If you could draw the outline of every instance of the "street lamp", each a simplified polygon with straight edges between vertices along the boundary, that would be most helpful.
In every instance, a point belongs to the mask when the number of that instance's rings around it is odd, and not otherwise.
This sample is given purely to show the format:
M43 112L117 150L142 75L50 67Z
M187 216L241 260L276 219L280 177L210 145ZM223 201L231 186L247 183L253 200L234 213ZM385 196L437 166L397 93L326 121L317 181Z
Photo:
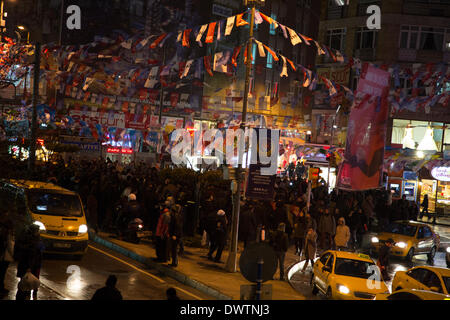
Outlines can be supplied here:
M28 29L24 26L22 25L17 26L18 29L22 31L27 31L27 45L29 42L29 38L30 34Z

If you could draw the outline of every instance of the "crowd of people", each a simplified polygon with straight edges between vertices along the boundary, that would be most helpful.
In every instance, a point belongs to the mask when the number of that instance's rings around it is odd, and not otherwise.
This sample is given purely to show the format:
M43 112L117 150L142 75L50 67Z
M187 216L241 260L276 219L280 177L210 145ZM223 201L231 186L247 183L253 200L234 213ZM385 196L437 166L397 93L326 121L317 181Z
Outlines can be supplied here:
M114 232L123 239L128 222L138 219L151 231L156 251L156 261L176 267L178 263L178 255L183 254L184 248L183 238L186 230L194 230L195 234L202 235L202 244L209 247L207 258L215 262L221 262L222 253L230 237L232 207L228 192L225 197L209 187L198 199L198 221L186 218L186 203L197 199L192 187L161 178L159 169L142 163L135 165L124 166L116 162L100 160L64 161L60 159L55 163L39 166L31 179L53 183L78 192L86 209L86 215L89 227L96 231ZM420 214L418 205L403 198L394 202L390 193L385 190L375 190L363 192L347 192L334 190L328 194L327 186L321 183L308 194L308 183L304 176L305 170L291 168L290 175L276 178L273 199L261 200L241 199L241 210L239 226L239 240L246 246L261 239L261 232L265 232L267 242L271 244L277 256L280 272L280 280L284 280L284 261L287 250L293 245L296 254L306 260L303 270L307 269L308 261L312 264L318 250L338 249L347 250L361 247L364 234L370 231L381 231L393 220L416 220ZM9 232L6 215L2 215L2 242L0 260L0 290L4 290L3 278L9 262L19 260L18 276L22 278L29 271L38 279L43 250L36 229L32 229L16 242L15 249L11 253L11 241L8 242ZM20 177L20 171L10 171L3 175L10 178ZM19 299L24 295L19 292Z

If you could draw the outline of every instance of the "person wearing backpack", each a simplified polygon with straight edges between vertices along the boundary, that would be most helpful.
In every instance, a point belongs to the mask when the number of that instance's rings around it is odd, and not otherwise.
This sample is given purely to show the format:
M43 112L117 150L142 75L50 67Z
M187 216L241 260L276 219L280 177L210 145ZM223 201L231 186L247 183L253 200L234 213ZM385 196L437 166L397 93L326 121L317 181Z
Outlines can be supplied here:
M288 249L289 243L288 235L285 231L286 225L285 223L280 223L271 240L271 244L276 254L279 268L280 272L280 280L284 282L284 265L285 255Z

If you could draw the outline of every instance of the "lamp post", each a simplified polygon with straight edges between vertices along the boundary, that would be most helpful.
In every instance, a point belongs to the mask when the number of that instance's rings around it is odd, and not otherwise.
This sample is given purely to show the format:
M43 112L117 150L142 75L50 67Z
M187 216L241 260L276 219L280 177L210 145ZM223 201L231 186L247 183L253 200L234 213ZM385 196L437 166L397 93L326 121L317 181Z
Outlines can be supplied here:
M232 230L230 251L226 265L226 270L230 272L237 272L237 256L238 234L240 207L240 199L242 176L241 172L242 168L243 150L238 147L238 166L235 172L236 186L233 196ZM243 101L242 120L240 125L240 129L245 130L247 112L248 96L250 77L250 73L252 65L251 52L253 40L253 33L256 5L263 5L265 1L263 0L244 0L244 6L251 5L251 13L250 22L249 39L247 45L247 55L245 79L245 84Z
M336 120L336 118L341 107L339 104L335 114L333 118L333 122L331 130L331 140L330 147L333 148L334 142L334 130L336 126L335 124ZM329 192L329 184L330 174L330 161L328 161L328 171L327 176L328 174L327 181L327 192Z
M27 33L27 44L29 44L30 33L29 32L28 28L24 27L26 26L20 25L16 27L18 28L18 29L22 31L26 31Z

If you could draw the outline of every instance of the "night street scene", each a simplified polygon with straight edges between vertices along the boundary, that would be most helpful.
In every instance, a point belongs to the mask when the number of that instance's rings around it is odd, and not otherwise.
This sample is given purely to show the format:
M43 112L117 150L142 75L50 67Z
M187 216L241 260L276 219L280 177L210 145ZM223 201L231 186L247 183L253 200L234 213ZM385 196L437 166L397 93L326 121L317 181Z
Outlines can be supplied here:
M45 302L45 312L61 301L135 301L159 301L170 319L249 317L275 319L283 304L295 310L292 300L306 307L339 300L450 300L450 0L4 0L0 0L0 307L18 299L37 306Z

